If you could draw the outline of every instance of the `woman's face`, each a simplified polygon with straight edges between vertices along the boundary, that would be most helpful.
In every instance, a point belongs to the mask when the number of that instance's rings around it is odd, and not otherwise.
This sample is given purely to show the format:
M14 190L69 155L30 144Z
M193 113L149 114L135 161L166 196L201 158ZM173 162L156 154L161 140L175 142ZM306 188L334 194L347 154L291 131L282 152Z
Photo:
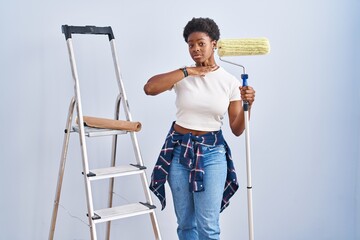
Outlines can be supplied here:
M216 41L211 39L206 33L202 32L192 32L188 37L188 42L189 52L192 58L196 63L198 65L211 65L215 64L214 57L214 49L216 46Z

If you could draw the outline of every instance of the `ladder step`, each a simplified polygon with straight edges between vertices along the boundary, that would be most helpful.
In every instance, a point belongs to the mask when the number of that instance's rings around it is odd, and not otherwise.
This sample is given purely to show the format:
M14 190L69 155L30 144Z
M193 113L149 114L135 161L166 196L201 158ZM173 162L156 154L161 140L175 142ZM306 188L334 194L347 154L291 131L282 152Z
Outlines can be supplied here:
M130 217L139 215L146 214L153 212L156 207L153 205L142 203L131 203L133 204L129 204L110 208L95 210L95 217L93 217L94 221L94 223L98 223L115 220L118 219Z
M97 169L90 170L90 173L88 174L89 180L93 180L106 179L116 177L125 176L130 175L143 173L146 168L145 166L142 166L130 164L131 165L124 165L120 166L112 167Z
M84 126L85 134L85 136L90 137L107 136L116 135L120 135L125 134L129 131L123 130L105 129L99 128L95 128ZM72 129L75 132L80 133L80 128L77 126L73 126Z

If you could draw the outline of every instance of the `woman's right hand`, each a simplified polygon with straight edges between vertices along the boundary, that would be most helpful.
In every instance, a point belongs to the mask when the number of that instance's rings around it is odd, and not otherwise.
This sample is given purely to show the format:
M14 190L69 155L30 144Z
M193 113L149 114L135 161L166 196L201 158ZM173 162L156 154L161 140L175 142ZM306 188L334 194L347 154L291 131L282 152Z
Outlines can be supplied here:
M188 67L186 68L189 75L198 76L202 76L202 77L206 75L206 74L215 70L219 68L218 67L217 65L214 65L210 66L202 66Z

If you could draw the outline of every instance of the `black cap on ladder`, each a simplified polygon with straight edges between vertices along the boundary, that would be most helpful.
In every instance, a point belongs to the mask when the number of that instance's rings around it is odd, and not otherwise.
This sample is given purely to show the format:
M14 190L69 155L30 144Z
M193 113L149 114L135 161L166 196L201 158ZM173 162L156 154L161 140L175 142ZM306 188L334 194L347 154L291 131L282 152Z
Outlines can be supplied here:
M62 33L66 34L65 35L66 40L69 38L71 38L71 34L91 34L104 35L108 35L110 41L114 39L114 35L111 27L110 26L106 27L86 26L74 26L62 25Z

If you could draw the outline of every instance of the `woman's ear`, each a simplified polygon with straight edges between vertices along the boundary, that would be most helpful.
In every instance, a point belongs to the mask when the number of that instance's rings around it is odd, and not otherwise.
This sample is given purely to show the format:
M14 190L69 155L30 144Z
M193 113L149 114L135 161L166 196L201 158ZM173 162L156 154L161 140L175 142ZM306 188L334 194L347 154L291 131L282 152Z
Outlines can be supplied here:
M217 41L215 40L212 41L213 45L213 48L214 50L217 49Z

